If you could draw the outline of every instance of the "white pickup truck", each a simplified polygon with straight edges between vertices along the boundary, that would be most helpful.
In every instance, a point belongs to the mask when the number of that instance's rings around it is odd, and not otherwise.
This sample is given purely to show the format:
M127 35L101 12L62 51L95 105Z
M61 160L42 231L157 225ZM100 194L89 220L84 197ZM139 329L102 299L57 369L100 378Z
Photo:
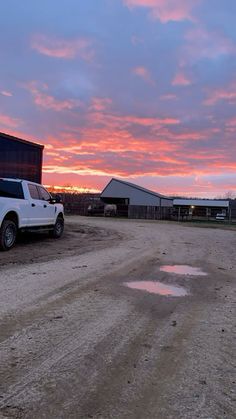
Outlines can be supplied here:
M48 230L50 235L55 238L61 237L64 229L64 209L59 199L53 199L47 190L41 185L26 180L14 179L0 178L0 250L9 250L14 246L18 231L24 231L28 230L32 231L39 230Z

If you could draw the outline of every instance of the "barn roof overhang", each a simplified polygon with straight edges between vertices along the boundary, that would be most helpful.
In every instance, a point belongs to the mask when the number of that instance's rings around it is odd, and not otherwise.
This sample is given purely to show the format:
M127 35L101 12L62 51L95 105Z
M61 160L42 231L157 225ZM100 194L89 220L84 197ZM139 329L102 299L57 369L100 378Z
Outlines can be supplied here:
M38 148L43 149L44 147L43 145L33 142L16 137L2 132L0 132L0 138L2 137L10 141L19 142L28 145L34 146Z

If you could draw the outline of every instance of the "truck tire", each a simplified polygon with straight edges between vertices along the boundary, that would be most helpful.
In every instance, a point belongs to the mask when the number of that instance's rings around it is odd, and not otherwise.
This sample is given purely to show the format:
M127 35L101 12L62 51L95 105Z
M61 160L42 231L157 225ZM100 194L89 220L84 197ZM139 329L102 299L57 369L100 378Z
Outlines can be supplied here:
M64 229L64 221L63 217L58 216L57 219L53 229L49 233L50 237L55 238L60 238L62 236Z
M16 241L17 231L17 227L15 222L11 220L6 220L8 219L4 220L0 229L0 249L4 251L10 250L14 245Z

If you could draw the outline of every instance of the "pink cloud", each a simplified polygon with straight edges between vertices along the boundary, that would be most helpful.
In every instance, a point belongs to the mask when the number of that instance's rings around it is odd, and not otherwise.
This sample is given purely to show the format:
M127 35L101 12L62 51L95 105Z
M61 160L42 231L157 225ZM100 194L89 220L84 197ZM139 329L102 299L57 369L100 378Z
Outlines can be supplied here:
M121 117L122 120L129 123L136 124L144 126L154 126L176 125L180 124L180 120L175 118L153 118L143 117L129 116L128 116Z
M203 103L207 106L211 106L221 101L226 101L230 103L231 104L235 104L236 102L236 84L235 82L233 83L227 87L213 90L208 93L207 97Z
M17 118L14 118L4 114L0 114L0 124L6 127L11 128L16 128L20 126L21 124L21 120Z
M177 73L174 78L172 82L172 85L177 86L188 86L192 84L191 80L183 73Z
M218 173L235 173L235 164L232 160L232 154L235 146L229 148L229 153L222 152L226 147L226 142L217 144L209 154L209 149L199 147L199 141L208 142L214 135L216 128L194 131L189 131L178 123L174 118L160 118L140 117L133 115L116 116L102 111L97 112L90 112L85 126L78 125L78 127L62 126L55 136L47 139L49 155L45 152L44 174L51 179L73 179L74 184L84 184L83 180L90 176L95 178L96 186L99 177L116 176L125 178L149 176L154 177L185 177L207 175ZM133 131L133 125L141 125L140 136L136 136L137 128ZM59 160L61 155L65 157L63 161Z
M44 166L44 172L59 174L95 175L106 176L120 176L124 177L137 176L186 176L214 174L216 170L220 173L231 172L235 172L236 164L227 160L227 158L222 158L222 154L219 149L210 155L206 151L203 153L190 151L187 159L184 149L177 150L172 147L166 147L165 142L158 142L158 155L155 151L156 145L151 142L145 142L142 148L133 150L118 148L119 139L112 149L111 142L112 137L110 133L109 147L103 148L108 145L102 140L93 151L93 154L89 153L89 159L87 154L78 152L68 144L66 150L64 147L61 151L68 153L68 157L62 162L52 158L47 161ZM80 157L79 161L75 159L75 155ZM144 160L146 160L146 164L142 165Z
M176 118L170 117L148 117L144 116L124 115L119 115L113 114L106 112L107 113L99 112L91 112L87 114L87 124L90 126L94 125L104 126L113 130L117 130L126 129L132 127L132 125L138 125L151 128L149 129L156 129L165 126L172 125L176 125L180 124L180 120Z
M46 146L44 157L44 178L49 183L58 185L65 184L67 178L76 185L85 185L88 177L94 178L93 182L97 185L99 177L119 176L124 178L133 177L169 177L169 182L177 176L185 178L192 176L235 172L235 163L232 157L236 149L234 144L229 142L230 134L224 129L224 142L218 142L219 130L223 126L209 123L210 128L197 129L186 125L172 114L130 114L124 112L120 114L114 110L115 105L109 98L94 96L87 108L83 107L83 112L72 112L64 116L56 117L57 123L53 124L53 136L43 139ZM48 87L37 83L30 87L33 93L39 91L48 95ZM228 121L229 125L233 125L233 121ZM50 114L50 118L55 116Z
M149 70L145 67L140 66L133 69L132 72L137 76L141 78L146 82L153 85L156 83L152 80L152 78Z
M97 112L102 111L103 111L109 108L112 103L112 100L108 98L93 97L91 103L90 110Z
M71 99L67 100L62 100L60 101L51 96L44 93L37 92L34 97L34 100L35 104L43 108L47 109L51 109L57 111L69 110L74 108L78 106L76 101Z
M227 126L232 127L236 127L236 117L229 119L226 123Z
M50 38L44 35L39 35L34 36L31 41L31 47L39 53L51 57L65 59L72 59L78 56L86 61L92 61L94 55L94 51L92 47L92 40L85 38L81 38L70 40L58 39L54 38Z
M11 92L3 90L3 91L0 92L1 94L2 95L8 97L12 97L13 95Z
M32 95L34 99L34 103L38 106L45 109L50 109L59 112L65 110L70 110L75 108L79 106L81 106L81 102L77 100L73 99L69 99L61 100L57 99L51 95L47 94L48 86L45 84L41 84L34 81L29 83L25 86L28 89Z
M225 126L226 124L226 132L228 133L235 134L236 132L236 117L232 117L234 118L230 118L227 122L226 120Z
M125 4L131 9L136 7L140 7L149 9L151 13L152 18L160 20L162 23L166 23L170 21L174 21L193 20L192 11L193 7L199 3L199 0L183 0L179 1L173 0L123 0Z
M227 38L223 33L215 31L210 32L203 28L199 27L200 28L190 30L186 35L186 39L193 44L194 44L197 49L202 52L202 55L207 56L214 57L223 54L230 54L236 52L236 46L231 39Z
M204 58L210 59L214 59L222 55L231 55L236 53L236 46L234 42L230 39L225 36L225 34L219 31L209 31L202 27L195 28L188 31L185 36L186 43L182 50L181 64L184 66L190 63L198 60Z

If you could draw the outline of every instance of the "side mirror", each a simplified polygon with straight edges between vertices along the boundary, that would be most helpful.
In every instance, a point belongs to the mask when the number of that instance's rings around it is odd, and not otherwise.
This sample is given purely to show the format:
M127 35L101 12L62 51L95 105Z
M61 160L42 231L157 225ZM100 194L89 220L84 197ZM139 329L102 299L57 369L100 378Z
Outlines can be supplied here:
M61 203L62 201L61 195L57 194L55 197L55 203Z

